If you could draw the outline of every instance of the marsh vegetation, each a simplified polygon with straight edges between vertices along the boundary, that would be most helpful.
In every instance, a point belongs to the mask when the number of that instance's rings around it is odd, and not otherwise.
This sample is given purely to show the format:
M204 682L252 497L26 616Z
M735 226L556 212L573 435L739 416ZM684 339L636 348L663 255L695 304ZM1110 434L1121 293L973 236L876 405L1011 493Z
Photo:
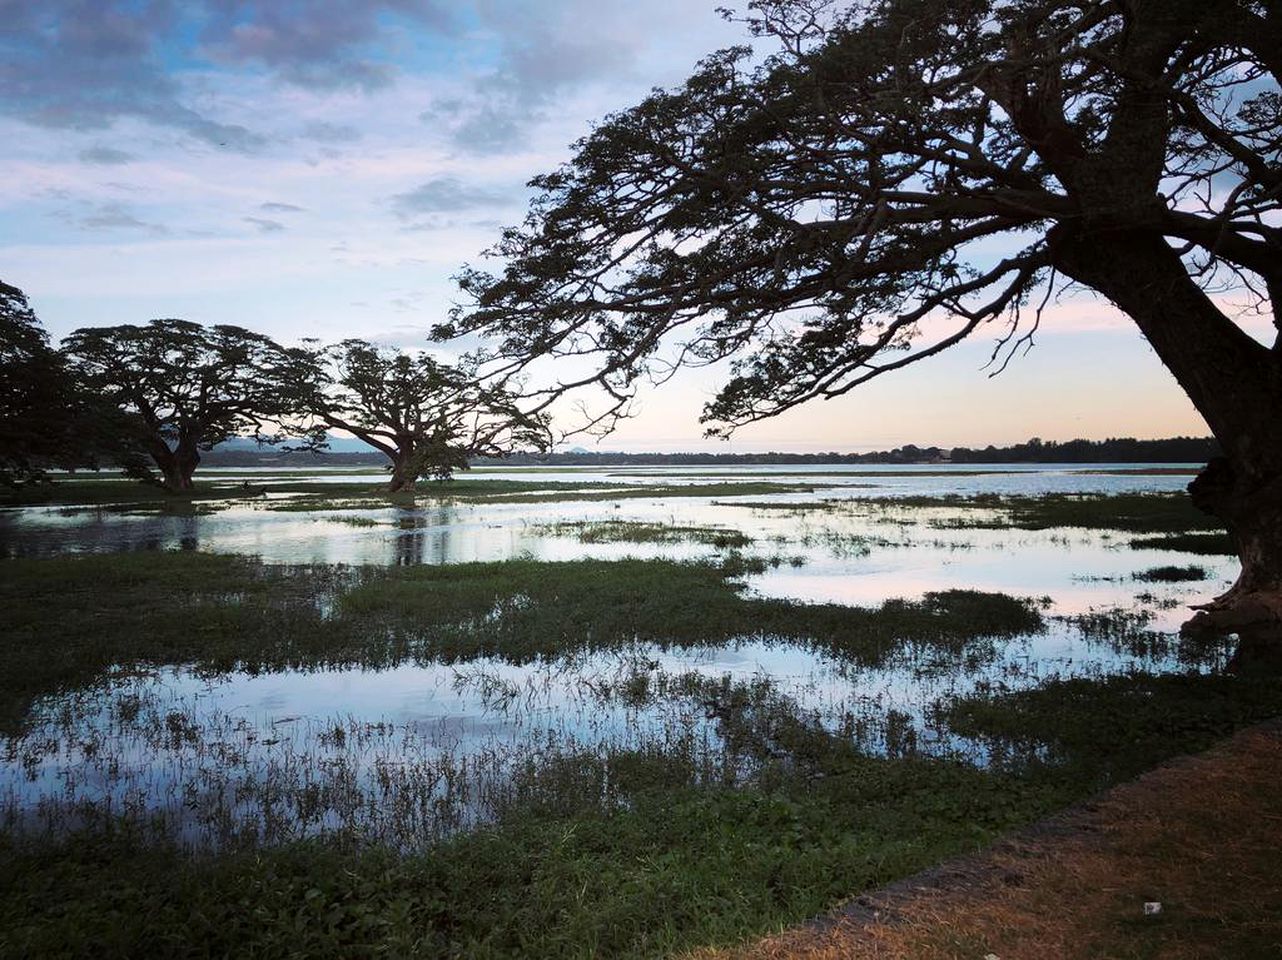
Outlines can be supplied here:
M649 956L735 940L813 915L864 889L905 875L1282 709L1277 681L1225 673L1233 638L1180 639L1181 610L1233 576L1232 561L1204 553L1197 568L1165 538L1216 535L1169 494L1180 477L1025 478L1075 492L1012 494L1010 476L883 476L876 492L853 482L820 488L800 475L693 480L659 475L626 488L604 477L495 473L395 497L369 488L367 476L257 478L266 495L245 497L239 475L187 498L142 499L106 481L58 483L37 503L0 514L5 575L0 581L0 850L9 866L0 882L0 946L6 954L184 954L231 949L341 956L376 948L400 956ZM948 487L969 482L1001 491L948 497Z

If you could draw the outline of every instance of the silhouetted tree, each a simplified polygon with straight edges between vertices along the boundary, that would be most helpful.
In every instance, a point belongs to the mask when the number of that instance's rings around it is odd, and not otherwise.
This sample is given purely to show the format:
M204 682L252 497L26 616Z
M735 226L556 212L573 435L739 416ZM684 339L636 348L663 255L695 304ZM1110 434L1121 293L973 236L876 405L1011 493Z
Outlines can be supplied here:
M22 291L0 281L0 485L12 486L46 477L46 470L96 467L101 460L128 461L129 449L118 440L123 426L113 410L98 402L96 395L80 387L62 356L49 346L48 339Z
M201 452L235 436L252 435L264 442L276 442L279 421L290 413L288 389L298 357L264 336L238 327L221 325L211 327L176 319L159 319L142 326L129 325L75 330L63 343L63 352L87 386L126 415L139 448L144 449L161 473L163 485L174 491L190 491Z
M995 355L999 365L1032 336L1042 305L1062 279L1099 293L1128 314L1208 422L1225 455L1193 487L1196 501L1224 521L1236 539L1244 566L1239 581L1202 618L1215 626L1282 622L1282 348L1260 344L1211 295L1231 284L1277 321L1282 284L1282 4L1269 0L872 0L845 9L817 0L754 0L747 23L781 48L762 63L743 48L714 53L685 85L608 119L580 143L568 165L531 183L541 191L524 225L505 232L494 253L507 262L498 276L467 268L459 278L469 301L437 335L485 332L500 339L487 356L495 370L513 372L547 356L595 357L591 371L556 385L546 396L589 382L606 388L618 414L655 362L704 363L735 357L734 374L704 412L718 433L830 396L939 352L1001 317L1007 321ZM934 335L919 340L919 322L928 319ZM678 340L675 358L659 349Z
M350 339L333 346L311 348L309 364L295 368L303 374L294 388L296 410L312 418L317 441L326 428L345 430L388 456L391 461L390 491L411 491L420 477L448 478L455 470L466 469L472 456L500 456L519 447L543 449L549 444L545 417L525 413L512 393L478 383L473 370L440 363L427 354L385 350L363 340Z

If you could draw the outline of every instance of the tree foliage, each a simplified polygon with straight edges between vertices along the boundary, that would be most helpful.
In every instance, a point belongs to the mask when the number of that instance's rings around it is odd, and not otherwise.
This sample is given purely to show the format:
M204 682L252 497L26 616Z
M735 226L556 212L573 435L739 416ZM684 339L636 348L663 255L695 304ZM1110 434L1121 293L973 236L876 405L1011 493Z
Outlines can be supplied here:
M110 413L76 382L61 356L51 348L46 335L22 291L0 281L0 485L14 485L43 478L47 470L92 467L106 456L121 460L125 452L114 438L117 426Z
M572 162L532 182L541 191L524 226L506 232L494 252L508 263L497 277L471 268L460 277L472 300L440 334L485 331L503 338L494 356L519 363L541 355L589 354L601 361L592 378L626 395L668 334L681 333L688 363L738 357L737 374L708 409L708 417L731 425L770 416L813 397L829 397L955 343L991 319L1016 314L1075 238L1135 230L1177 240L1189 276L1206 280L1227 269L1262 291L1282 282L1278 227L1268 221L1280 204L1282 113L1276 78L1282 56L1282 14L1275 4L1178 0L1119 2L885 0L824 17L826 2L756 2L752 28L780 40L783 50L755 68L747 47L713 54L681 89L660 92L606 122L579 144ZM929 344L912 343L920 320L950 316L954 326ZM994 257L992 239L1004 238L1008 254Z
M265 442L278 440L279 421L293 413L287 388L299 358L267 337L235 326L221 325L210 327L179 319L159 319L142 326L129 325L75 330L64 342L63 350L73 368L90 388L124 414L135 440L159 469L165 485L173 490L189 490L202 451L235 436L252 435Z
M410 489L422 475L446 479L456 470L465 469L472 456L500 456L517 447L545 448L548 443L546 418L525 413L514 395L505 389L481 384L470 367L445 365L427 354L385 350L360 339L349 339L335 345L310 349L309 363L297 369L302 373L300 385L295 387L298 409L313 419L314 430L337 429L347 431L388 456L392 462L391 490Z
M504 264L497 274L468 267L459 278L467 300L438 336L485 332L498 339L486 356L495 371L513 373L544 357L591 358L591 371L548 387L546 400L584 383L603 386L613 401L604 418L624 412L643 375L734 358L732 375L704 412L715 433L771 416L813 399L838 397L868 380L926 358L996 322L998 367L1033 336L1044 304L1069 282L1101 294L1130 316L1207 421L1227 456L1197 498L1235 530L1248 569L1238 586L1268 590L1282 609L1282 352L1247 335L1222 305L1228 292L1275 321L1282 286L1282 5L1272 0L879 0L839 5L817 0L753 0L747 25L778 50L762 61L744 47L715 53L680 89L659 92L599 125L562 168L532 181L539 193L523 226L506 231L493 252Z

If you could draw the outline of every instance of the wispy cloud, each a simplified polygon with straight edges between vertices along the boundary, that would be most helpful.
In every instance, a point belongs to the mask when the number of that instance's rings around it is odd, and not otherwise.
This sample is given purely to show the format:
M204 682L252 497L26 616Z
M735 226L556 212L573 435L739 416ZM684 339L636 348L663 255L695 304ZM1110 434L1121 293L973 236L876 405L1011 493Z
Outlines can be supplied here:
M156 235L168 234L168 228L163 225L144 221L137 217L131 209L120 203L110 202L98 205L89 213L79 218L78 223L82 229L93 231L132 230L144 231Z
M278 221L270 219L254 217L243 217L243 221L253 225L262 233L272 233L284 231L286 228L284 224Z
M425 214L450 213L505 204L511 200L510 196L496 191L467 184L455 177L443 176L430 180L407 192L391 197L391 206L398 216L407 220Z
M83 163L99 165L124 165L132 162L137 158L128 152L105 146L97 145L80 151L79 158Z

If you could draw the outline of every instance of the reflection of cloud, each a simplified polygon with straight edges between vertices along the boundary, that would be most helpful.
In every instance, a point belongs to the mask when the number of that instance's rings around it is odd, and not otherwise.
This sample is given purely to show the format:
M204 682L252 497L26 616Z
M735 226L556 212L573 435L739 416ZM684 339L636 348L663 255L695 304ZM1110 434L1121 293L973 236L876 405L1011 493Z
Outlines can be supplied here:
M100 165L120 165L127 164L136 159L133 155L121 150L99 145L80 151L79 156L81 162Z

